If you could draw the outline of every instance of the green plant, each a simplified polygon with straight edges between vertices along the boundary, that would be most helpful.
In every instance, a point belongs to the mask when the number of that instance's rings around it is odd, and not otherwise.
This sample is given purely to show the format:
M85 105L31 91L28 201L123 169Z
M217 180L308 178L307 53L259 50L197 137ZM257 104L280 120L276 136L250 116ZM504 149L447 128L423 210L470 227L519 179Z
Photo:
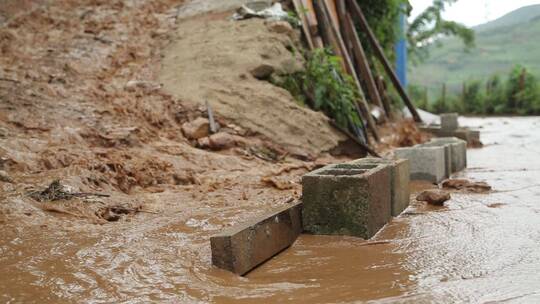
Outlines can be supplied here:
M415 85L409 85L408 88L409 97L411 98L417 107L424 110L428 110L428 103L427 90L423 87Z
M409 46L409 52L413 61L420 61L426 58L428 54L430 45L434 43L440 43L440 36L455 36L461 39L467 48L474 46L475 35L472 30L461 24L443 19L442 14L445 8L458 0L433 0L432 5L427 8L420 14L408 25L407 38ZM401 32L398 26L398 21L401 13L410 15L412 8L409 0L356 0L361 7L367 20L389 59L393 60L395 56L394 49L395 44L398 39ZM369 58L373 53L365 35L359 30L361 38L364 43Z
M511 72L508 80L507 89L507 96L508 100L507 109L515 113L523 115L528 114L534 114L540 112L540 97L538 89L538 85L536 77L523 67L517 64Z
M334 119L337 124L344 128L362 128L362 123L356 109L355 103L360 97L358 92L351 77L346 74L342 69L340 59L332 54L328 49L317 49L308 55L305 70L294 74L284 75L272 79L273 83L287 90L302 104L307 104L316 110L322 111L328 116Z
M480 81L473 81L464 85L464 90L462 98L462 103L463 103L461 111L457 112L466 113L477 114L481 113L485 113L485 109L484 96L481 91L482 85Z
M505 112L506 102L506 97L504 85L499 75L492 75L487 81L486 86L485 109L485 114L497 114Z

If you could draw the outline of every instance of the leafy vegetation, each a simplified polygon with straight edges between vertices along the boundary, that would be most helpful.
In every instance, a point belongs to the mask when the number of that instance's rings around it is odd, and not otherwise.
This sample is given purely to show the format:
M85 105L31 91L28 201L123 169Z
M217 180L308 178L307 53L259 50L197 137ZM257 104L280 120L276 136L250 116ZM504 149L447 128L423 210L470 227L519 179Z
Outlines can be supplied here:
M355 103L360 97L358 92L351 77L346 74L342 69L339 58L331 54L330 50L324 49L317 49L308 55L306 66L304 71L292 74L273 77L272 82L277 85L289 91L299 103L308 105L314 109L322 111L328 116L334 119L337 124L345 129L352 128L353 130L357 128L362 128L361 120L357 113Z
M455 36L464 42L467 47L474 46L474 32L463 25L450 21L444 20L441 15L445 8L458 0L433 0L432 4L409 24L407 37L409 45L409 52L413 58L420 59L426 58L432 44L441 40L439 38L446 36ZM394 48L395 42L399 39L400 31L398 27L398 22L400 13L404 13L409 16L412 8L408 0L357 0L364 12L369 23L386 54L390 59L394 58ZM367 54L373 54L365 37L360 37L366 42Z
M437 113L446 112L456 112L464 114L478 114L497 115L506 114L529 115L536 115L540 114L540 88L537 78L523 66L517 65L510 72L504 81L499 75L492 75L487 81L483 82L475 80L464 83L461 94L452 93L450 94L443 88L436 101L430 104L425 99L419 92L425 92L425 90L418 86L412 86L408 89L412 97L420 108Z

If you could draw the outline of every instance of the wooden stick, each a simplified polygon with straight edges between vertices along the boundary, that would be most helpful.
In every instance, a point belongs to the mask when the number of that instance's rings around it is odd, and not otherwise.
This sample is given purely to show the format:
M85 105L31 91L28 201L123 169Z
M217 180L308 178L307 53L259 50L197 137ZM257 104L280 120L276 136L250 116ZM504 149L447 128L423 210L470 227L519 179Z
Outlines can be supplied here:
M380 97L384 107L389 119L392 120L394 119L394 115L393 115L389 100L389 98L387 94L386 84L383 77L379 75L376 79Z
M314 49L314 44L312 38L311 33L309 29L308 19L306 15L306 9L300 0L292 0L294 6L298 16L302 24L302 29L309 47L311 51L312 50Z
M361 142L357 137L352 134L347 130L338 125L335 121L331 120L330 121L331 125L335 127L336 129L340 131L349 138L357 144L365 151L373 156L380 158L382 158L379 154L367 145Z
M307 9L306 19L307 19L309 29L312 37L313 43L315 48L323 48L324 46L322 39L319 33L318 27L318 23L315 12L312 0L301 0L302 2L303 7Z
M365 96L349 56L341 36L331 21L325 1L315 2L316 6L316 12L319 12L320 16L319 21L322 21L326 31L327 40L332 47L337 55L343 58L343 65L345 66L345 70L352 76L360 95L360 99L358 102L360 108L367 122L368 127L376 141L380 140L374 121L369 111L369 108L365 99Z
M358 22L363 31L367 34L369 40L375 52L375 54L385 69L394 86L411 113L416 122L423 122L419 115L415 107L408 96L387 59L384 53L382 48L378 42L367 21L357 1L353 0L347 0L349 11L351 11L355 18Z
M369 96L374 103L380 107L383 112L385 117L389 117L388 116L385 109L383 105L372 74L363 48L355 28L354 29L354 24L349 14L348 13L343 16L345 20L344 22L345 30L348 34L352 44L352 49L354 53L354 57L356 60L357 66L362 77L367 87Z

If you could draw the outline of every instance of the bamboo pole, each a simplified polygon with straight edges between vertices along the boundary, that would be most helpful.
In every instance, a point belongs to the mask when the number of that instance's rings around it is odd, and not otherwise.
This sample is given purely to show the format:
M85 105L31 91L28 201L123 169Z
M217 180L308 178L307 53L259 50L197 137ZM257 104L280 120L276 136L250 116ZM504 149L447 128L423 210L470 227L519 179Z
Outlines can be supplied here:
M311 51L312 50L314 49L314 42L313 42L311 33L309 28L308 19L306 15L306 10L304 6L300 0L292 0L294 6L302 25L303 32L306 38L307 43Z
M398 93L408 108L416 122L422 122L421 118L415 108L400 82L385 55L382 48L378 42L365 17L358 3L354 0L347 0L348 6L349 11L353 14L356 20L362 29L367 35L371 45L373 48L377 57L383 66Z
M343 16L345 20L344 21L345 28L343 29L347 32L352 44L352 48L359 72L366 85L368 94L372 102L380 107L384 115L387 119L388 116L384 107L382 103L381 98L378 91L368 62L363 48L357 33L350 15L348 13Z
M377 83L378 90L384 107L389 119L392 120L394 119L394 116L392 112L389 100L386 89L386 84L383 77L379 75L376 79Z
M380 140L375 123L369 111L369 108L365 99L365 96L356 73L353 67L342 38L333 23L330 16L326 1L322 1L318 2L314 2L316 11L319 15L319 21L322 21L323 29L323 39L327 40L327 44L331 45L336 55L340 56L343 59L342 64L344 65L345 71L351 75L357 87L360 97L358 104L361 111L362 111L367 122L368 127L376 141Z

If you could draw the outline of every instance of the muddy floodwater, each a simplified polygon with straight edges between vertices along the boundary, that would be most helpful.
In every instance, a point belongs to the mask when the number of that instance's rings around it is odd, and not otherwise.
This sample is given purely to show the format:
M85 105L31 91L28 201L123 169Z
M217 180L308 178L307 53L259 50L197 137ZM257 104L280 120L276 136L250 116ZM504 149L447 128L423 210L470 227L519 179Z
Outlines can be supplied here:
M454 192L445 207L427 207L418 203L390 223L372 240L367 242L351 238L312 236L304 235L289 249L244 277L238 277L210 266L209 237L220 230L222 221L242 221L238 207L189 204L183 208L192 210L166 214L139 214L130 222L96 225L72 219L66 215L58 215L61 225L34 225L15 223L6 218L0 218L2 229L0 236L0 303L143 303L154 302L177 303L342 303L370 301L385 303L488 303L492 302L517 303L540 303L540 118L530 118L469 118L460 120L462 124L481 127L484 148L469 150L468 169L457 176L489 183L495 191L488 194ZM160 198L161 202L174 204L177 196L166 191ZM241 209L252 215L258 212L246 202ZM415 185L414 191L427 187Z

